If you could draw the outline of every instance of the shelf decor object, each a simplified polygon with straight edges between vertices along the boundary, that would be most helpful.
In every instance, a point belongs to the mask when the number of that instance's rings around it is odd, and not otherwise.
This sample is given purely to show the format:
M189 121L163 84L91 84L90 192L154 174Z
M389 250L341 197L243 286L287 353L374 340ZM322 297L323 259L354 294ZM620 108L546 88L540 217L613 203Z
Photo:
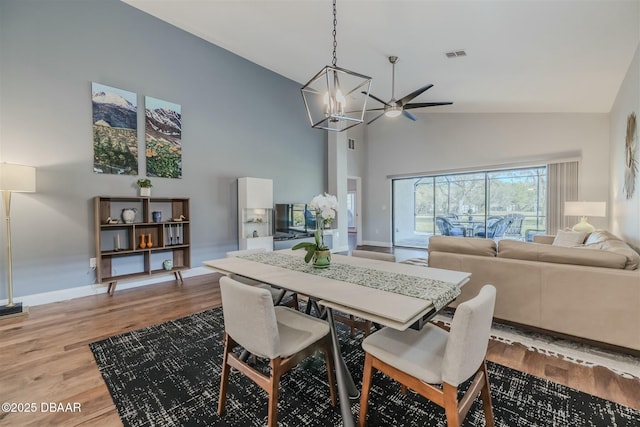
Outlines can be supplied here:
M108 294L113 295L118 281L152 275L172 273L179 284L183 284L182 271L190 268L190 219L188 198L98 196L94 198L96 258L96 282L108 285ZM106 219L116 217L122 210L133 211L137 213L133 218L127 217L132 222L122 222L112 223ZM165 218L181 218L180 223L173 229L173 223L168 222L154 221L154 212ZM166 260L171 261L171 269L166 269Z
M363 122L366 109L366 103L369 96L372 78L337 66L337 15L336 0L333 0L333 57L331 66L326 66L315 75L301 90L302 95L308 117L312 127L325 130L341 132Z
M146 178L140 178L142 179L138 179L136 183L139 187L140 191L140 196L143 197L150 197L151 195L151 190L152 184L150 179Z
M598 217L602 217L606 216L606 202L596 202L574 201L565 201L564 212L565 216L577 216L581 217L580 222L573 226L572 231L577 232L594 232L596 228L587 222L588 216Z
M5 210L6 253L7 295L7 304L0 306L0 316L20 315L29 313L27 307L23 307L22 303L14 303L13 298L12 255L11 248L11 235L10 214L11 196L13 192L36 192L36 171L34 167L14 164L0 163L0 192L1 192Z

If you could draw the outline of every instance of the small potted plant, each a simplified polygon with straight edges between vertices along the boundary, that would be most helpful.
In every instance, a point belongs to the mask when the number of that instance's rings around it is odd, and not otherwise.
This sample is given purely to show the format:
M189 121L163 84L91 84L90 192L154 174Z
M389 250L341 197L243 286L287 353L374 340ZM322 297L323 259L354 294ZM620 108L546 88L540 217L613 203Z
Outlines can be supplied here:
M143 197L150 197L151 193L150 194L150 190L152 186L150 179L146 178L142 179L138 179L137 182L138 187L139 185L140 191L140 196Z

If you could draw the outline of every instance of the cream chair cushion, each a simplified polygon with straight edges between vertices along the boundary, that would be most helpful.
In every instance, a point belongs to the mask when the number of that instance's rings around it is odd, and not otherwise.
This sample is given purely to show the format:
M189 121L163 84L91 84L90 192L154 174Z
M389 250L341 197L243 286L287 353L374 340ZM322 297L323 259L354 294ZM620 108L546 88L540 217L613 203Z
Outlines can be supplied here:
M409 329L402 331L385 328L365 338L362 344L363 349L375 357L396 368L427 383L434 384L445 382L457 386L475 374L485 358L489 339L497 289L491 285L485 285L477 296L459 305L455 313L449 333L434 325L428 324L420 331Z
M272 359L279 357L287 357L299 351L325 336L330 332L328 323L295 310L280 306L274 307L271 294L268 290L244 284L227 277L221 277L220 282L225 330L235 341L251 353L261 357Z
M292 355L307 347L330 332L329 326L327 322L287 307L277 306L275 308L278 331L280 338L280 357L287 357Z
M426 324L421 331L410 329L399 331L388 327L374 333L363 340L362 346L364 350L386 363L393 366L402 371L427 383L434 384L442 383L442 364L449 334L444 330L432 324Z

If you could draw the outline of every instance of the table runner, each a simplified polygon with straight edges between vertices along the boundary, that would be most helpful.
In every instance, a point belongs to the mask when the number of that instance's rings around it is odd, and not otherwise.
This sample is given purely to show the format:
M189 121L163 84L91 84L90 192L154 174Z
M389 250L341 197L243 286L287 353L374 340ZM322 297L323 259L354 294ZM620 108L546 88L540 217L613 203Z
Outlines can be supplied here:
M447 305L461 293L457 284L399 273L394 273L363 267L332 262L329 268L321 269L315 268L311 265L304 262L303 258L274 252L265 252L239 256L239 258L324 277L335 280L343 281L376 289L431 301L435 308L439 310Z

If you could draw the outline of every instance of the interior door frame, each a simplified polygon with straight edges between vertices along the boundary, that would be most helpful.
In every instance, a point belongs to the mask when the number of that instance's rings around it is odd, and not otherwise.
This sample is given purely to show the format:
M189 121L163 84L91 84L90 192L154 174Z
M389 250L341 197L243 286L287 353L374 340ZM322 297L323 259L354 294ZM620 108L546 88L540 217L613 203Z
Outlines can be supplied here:
M361 177L355 176L347 176L347 180L354 180L356 184L355 199L355 211L356 216L354 220L356 229L356 245L362 245L362 214L361 216L362 208L362 181ZM347 192L349 187L347 182Z

